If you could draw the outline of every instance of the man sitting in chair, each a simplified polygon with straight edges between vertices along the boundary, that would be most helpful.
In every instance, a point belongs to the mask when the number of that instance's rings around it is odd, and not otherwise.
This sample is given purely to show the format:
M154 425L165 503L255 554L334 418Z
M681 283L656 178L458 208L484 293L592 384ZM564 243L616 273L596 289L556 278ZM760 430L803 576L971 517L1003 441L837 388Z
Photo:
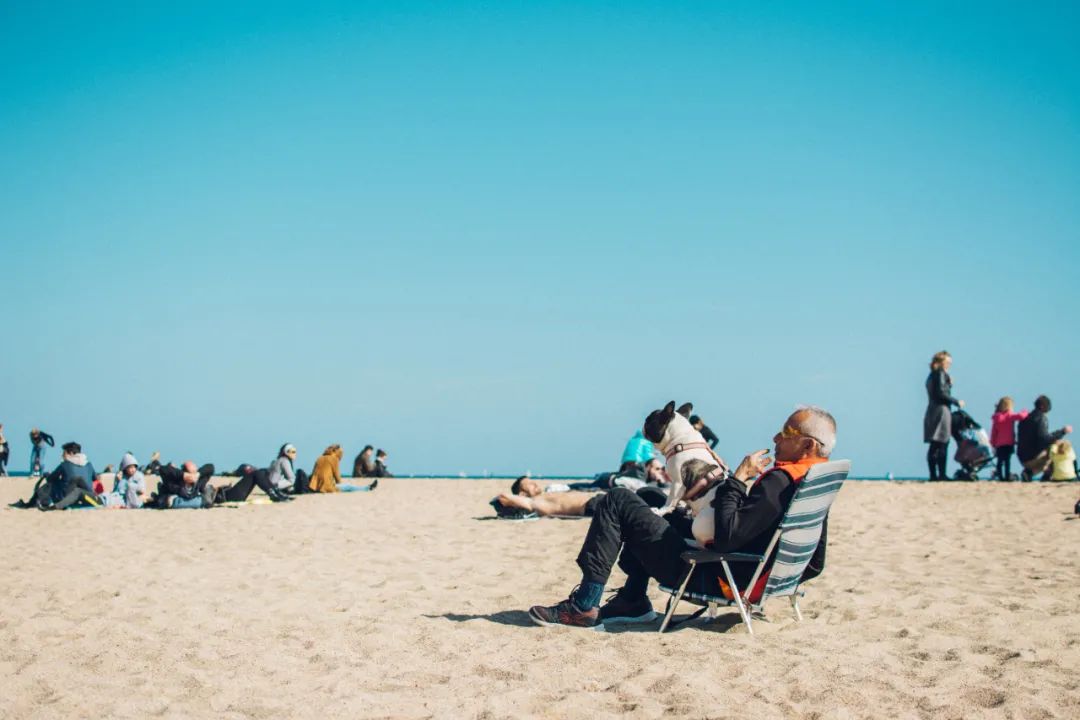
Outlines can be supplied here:
M529 611L530 618L539 625L561 625L602 630L604 623L649 622L657 617L646 594L650 577L668 586L677 587L688 567L680 555L686 550L689 525L681 516L660 517L633 492L618 487L605 495L593 506L592 520L577 560L583 579L568 598L553 606L533 606ZM764 553L794 496L797 485L814 465L826 461L836 443L836 425L832 416L823 409L813 407L797 409L773 438L776 462L768 470L768 450L760 450L745 457L733 474L718 483L712 504L715 514L715 537L709 547L716 552ZM600 609L602 594L616 560L627 576L626 584ZM804 580L819 573L824 563L825 531L823 527L820 544ZM735 581L741 588L754 572L751 564L738 563L732 566ZM701 577L705 591L719 595L719 583L716 577Z

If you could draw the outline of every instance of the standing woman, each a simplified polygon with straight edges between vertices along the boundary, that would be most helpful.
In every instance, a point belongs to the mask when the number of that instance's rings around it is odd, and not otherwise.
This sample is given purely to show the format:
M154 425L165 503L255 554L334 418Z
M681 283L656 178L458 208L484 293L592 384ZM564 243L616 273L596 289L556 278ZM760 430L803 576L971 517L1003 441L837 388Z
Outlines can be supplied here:
M934 355L930 364L930 373L926 381L928 405L924 418L924 442L928 443L927 460L929 471L929 480L934 481L948 479L946 469L948 450L948 443L951 436L951 407L963 408L964 402L951 397L952 380L948 372L952 359L948 352L940 351Z

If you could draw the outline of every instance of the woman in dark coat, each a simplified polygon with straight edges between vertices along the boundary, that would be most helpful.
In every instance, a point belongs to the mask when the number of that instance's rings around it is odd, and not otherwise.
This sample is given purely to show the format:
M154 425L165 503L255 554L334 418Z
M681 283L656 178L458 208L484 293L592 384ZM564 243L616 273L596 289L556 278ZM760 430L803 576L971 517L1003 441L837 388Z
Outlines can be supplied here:
M948 370L951 365L952 359L948 352L942 350L934 355L930 364L930 373L926 381L928 405L924 418L924 442L928 443L927 459L930 481L947 480L946 464L948 455L948 443L951 436L951 410L953 406L959 408L963 407L963 402L952 397L951 391L952 383Z

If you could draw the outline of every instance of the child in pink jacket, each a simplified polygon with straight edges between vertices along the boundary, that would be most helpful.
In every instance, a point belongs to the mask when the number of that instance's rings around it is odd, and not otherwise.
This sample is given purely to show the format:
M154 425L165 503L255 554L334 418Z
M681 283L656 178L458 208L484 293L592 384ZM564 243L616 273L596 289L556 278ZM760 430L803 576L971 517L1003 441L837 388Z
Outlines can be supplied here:
M1027 410L1013 412L1014 404L1012 397L1005 396L998 401L995 412L992 417L992 425L990 438L991 444L994 448L997 459L996 469L994 475L998 480L1010 480L1011 468L1011 458L1015 449L1015 432L1016 422L1025 419L1029 414Z

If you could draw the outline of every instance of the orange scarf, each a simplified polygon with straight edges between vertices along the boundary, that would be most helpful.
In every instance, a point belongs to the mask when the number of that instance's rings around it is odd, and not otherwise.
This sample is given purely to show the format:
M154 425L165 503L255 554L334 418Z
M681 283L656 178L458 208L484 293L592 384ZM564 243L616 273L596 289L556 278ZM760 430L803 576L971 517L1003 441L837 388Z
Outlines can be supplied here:
M812 466L828 461L826 458L814 457L808 457L794 461L776 461L773 466L760 475L755 481L755 485L767 474L773 470L781 470L791 478L792 482L798 484L808 473Z

